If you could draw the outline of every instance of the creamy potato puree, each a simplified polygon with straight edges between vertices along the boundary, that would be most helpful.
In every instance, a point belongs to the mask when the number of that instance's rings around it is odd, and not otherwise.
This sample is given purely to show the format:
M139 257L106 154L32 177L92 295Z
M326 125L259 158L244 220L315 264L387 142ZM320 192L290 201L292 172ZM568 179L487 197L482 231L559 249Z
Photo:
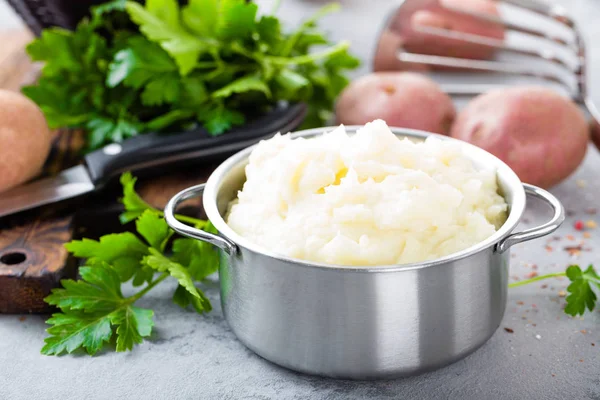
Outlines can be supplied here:
M498 192L495 170L477 170L462 153L460 145L434 138L419 143L397 138L383 121L378 120L368 124L353 135L348 135L343 126L316 138L292 140L289 135L277 135L260 143L251 154L246 171L247 179L237 198L230 204L227 222L234 231L265 249L294 258L332 264L372 266L408 263L438 258L464 249L489 238L506 220L507 205Z

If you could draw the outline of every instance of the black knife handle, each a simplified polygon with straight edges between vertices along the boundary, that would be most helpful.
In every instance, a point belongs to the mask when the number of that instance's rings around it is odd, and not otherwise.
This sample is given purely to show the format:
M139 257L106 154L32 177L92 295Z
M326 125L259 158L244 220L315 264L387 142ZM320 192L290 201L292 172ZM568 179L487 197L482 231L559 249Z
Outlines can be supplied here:
M306 113L306 106L301 104L279 106L263 116L249 122L241 127L233 129L227 133L220 136L211 137L204 129L199 129L181 133L171 134L150 133L134 137L118 144L110 144L85 156L85 161L91 179L97 188L102 186L115 177L127 171L138 172L143 170L187 163L199 162L210 155L232 153L255 143L261 139L273 135L278 132L286 133L295 129L302 123Z

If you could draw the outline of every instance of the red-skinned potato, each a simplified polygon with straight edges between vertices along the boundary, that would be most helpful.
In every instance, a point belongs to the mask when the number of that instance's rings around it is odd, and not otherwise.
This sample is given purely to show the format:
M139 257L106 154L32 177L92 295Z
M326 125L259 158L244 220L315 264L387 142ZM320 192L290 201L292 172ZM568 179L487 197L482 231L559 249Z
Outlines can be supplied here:
M562 181L575 171L585 156L588 140L588 126L584 115L574 103L554 91L547 88L530 86L495 90L474 99L458 115L451 131L451 136L469 142L490 152L508 164L517 174L523 182L530 183L547 189Z
M505 36L505 29L500 25L480 21L470 16L450 11L438 4L443 3L446 7L464 10L495 18L501 16L494 0L430 0L427 4L421 3L417 11L411 12L407 9L409 2L402 6L402 10L407 10L393 16L388 25L379 38L373 62L374 71L425 71L431 69L439 69L444 70L448 67L432 66L398 61L396 54L401 49L411 53L475 59L491 59L496 50L492 47L434 35L426 32L427 29L440 29L481 36L492 39L503 41Z
M414 30L420 27L438 28L456 32L482 36L487 38L500 40L504 40L504 28L499 25L481 21L467 15L463 15L442 9L421 10L414 14L411 21ZM474 59L490 59L496 50L488 46L470 43L460 40L430 36L421 45L421 52L427 54ZM476 13L491 17L500 17L496 2L489 0L439 0L444 6Z
M591 138L593 142L599 151L600 151L600 122L593 120L590 123L590 128Z
M452 100L437 84L427 77L415 73L403 72L389 72L385 73L375 73L364 76L352 82L342 93L336 106L336 114L338 123L349 125L363 125L376 119L385 120L389 126L417 129L443 134L448 134L456 113Z
M46 159L50 149L51 139L51 134L42 111L28 98L18 93L4 90L0 90L0 192L16 186L32 178L38 174Z
M375 72L394 71L428 72L431 68L429 66L422 64L406 63L399 60L397 56L398 50L404 47L404 39L395 32L388 30L382 32L377 45L378 46L373 60L373 69Z

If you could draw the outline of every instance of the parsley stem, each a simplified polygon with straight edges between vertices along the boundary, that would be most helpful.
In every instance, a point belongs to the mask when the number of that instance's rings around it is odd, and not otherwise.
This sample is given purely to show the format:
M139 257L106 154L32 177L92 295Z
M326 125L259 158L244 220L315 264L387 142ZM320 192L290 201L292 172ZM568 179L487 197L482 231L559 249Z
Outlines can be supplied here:
M552 273L535 277L530 279L525 280L509 284L508 287L511 288L515 287L522 286L538 281L556 277L566 276L566 272L561 272L557 273Z
M186 222L190 224L195 226L196 228L200 229L206 225L207 221L205 220L200 219L187 216L179 214L175 214L176 219L180 220L178 221ZM164 217L164 212L158 209L154 209L160 216Z
M273 5L271 10L271 14L276 14L279 9L281 4L281 0L275 0L274 4Z
M300 37L304 32L304 27L288 38L284 46L283 45L283 50L280 52L281 56L288 56L291 52L293 48L296 44Z
M158 284L171 275L167 272L162 273L159 277L148 284L144 289L132 296L127 299L130 303L133 303L138 300L146 294Z
M182 215L177 214L175 215L177 219L183 221L183 222L187 222L196 226L202 226L206 225L206 221L204 220L198 219L191 217L189 217Z
M296 65L310 63L318 60L323 58L327 58L334 54L338 52L343 51L349 48L349 41L342 41L336 45L329 48L321 52L319 52L301 56L289 57L265 56L264 58L270 61L274 64L283 65L294 64Z
M291 52L300 38L305 32L309 28L313 27L316 22L327 14L338 11L340 8L340 3L332 3L327 5L326 5L317 11L312 17L305 21L301 26L286 42L281 53L282 56L288 56Z
M261 56L263 55L253 53L245 48L245 47L238 42L233 42L231 45L231 50L239 54L251 59L256 60L260 60ZM227 67L231 68L230 66Z
M216 62L207 61L205 62L197 62L194 66L194 68L207 68L209 69L218 67L218 63Z
M183 222L187 222L187 223L191 224L200 229L201 227L205 226L207 221L187 216L178 214L175 214L175 217L179 220ZM164 213L160 212L162 213L160 214L164 216Z

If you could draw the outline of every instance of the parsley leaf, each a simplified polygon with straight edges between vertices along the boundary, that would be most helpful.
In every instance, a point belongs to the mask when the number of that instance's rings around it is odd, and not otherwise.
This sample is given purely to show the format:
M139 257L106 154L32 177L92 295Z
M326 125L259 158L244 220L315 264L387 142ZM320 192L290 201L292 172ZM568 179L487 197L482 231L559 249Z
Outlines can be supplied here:
M125 11L125 7L126 1L124 0L112 0L93 7L91 9L92 19L92 23L96 24L100 23L102 17L106 14L108 14L114 11Z
M179 283L195 296L198 296L191 276L185 267L178 263L171 260L155 249L150 249L150 254L143 259L142 263L160 272L168 272L178 279Z
M51 335L45 339L45 344L41 351L42 354L49 355L59 355L64 352L70 353L82 346L91 356L95 354L103 347L104 343L110 341L113 333L110 323L110 320L107 315L98 315L79 313L68 312L54 314L47 320L47 324L53 325L46 332Z
M202 314L206 312L210 312L212 308L210 301L206 298L202 292L198 292L201 296L196 296L191 294L183 285L179 285L174 293L173 298L173 302L181 307L185 309L191 304L194 309L198 314Z
M79 268L82 281L62 280L63 289L53 289L51 294L44 300L49 304L54 305L61 309L62 313L55 314L46 322L52 326L47 331L50 335L45 341L45 345L42 349L42 353L48 355L58 355L64 352L70 353L81 346L91 355L97 353L112 337L115 330L117 337L117 351L124 351L132 348L134 343L140 343L142 338L150 335L152 324L153 311L131 306L131 301L123 297L120 286L120 278L116 271L107 264L103 263L88 267Z
M182 11L182 18L186 26L194 33L202 37L213 36L217 26L219 13L217 0L190 0L187 6Z
M279 71L274 80L275 82L275 95L278 97L286 97L293 101L306 101L312 95L313 87L309 79L306 78L302 75L288 68L284 68Z
M120 223L125 224L134 220L141 216L146 210L151 210L158 215L162 216L163 212L154 208L141 198L141 197L135 190L135 184L137 180L129 171L121 175L120 180L123 190L123 196L119 201L124 205L125 211L119 215ZM180 220L195 226L199 229L204 229L207 221L202 220L183 215L176 214L176 217Z
M164 251L167 242L173 233L169 228L165 221L155 211L147 210L136 220L136 228L139 234L149 243L151 247L159 251Z
M268 86L263 81L258 78L254 76L246 76L232 82L218 90L211 95L216 98L225 98L230 96L236 93L243 93L251 91L257 91L261 92L267 96L267 97L271 97L271 92Z
M193 69L200 55L209 50L208 44L185 29L179 22L179 7L176 0L147 0L145 7L136 2L128 1L126 5L126 9L133 21L139 25L141 31L147 38L160 44L173 58L179 67L181 75L185 76Z
M257 25L257 32L262 42L269 46L273 49L277 49L277 45L278 47L282 41L281 34L281 25L280 20L273 16L262 16Z
M110 319L112 324L117 325L117 332L116 350L117 352L132 350L134 345L142 343L144 337L150 336L154 324L153 317L154 311L133 306L129 306L121 308L110 314Z
M582 315L588 310L593 311L596 305L597 299L596 291L600 291L600 277L591 264L584 272L578 265L571 265L563 272L550 273L525 280L509 284L509 287L516 287L551 278L566 276L571 282L567 289L569 294L566 298L565 312L571 316Z
M217 270L219 261L218 253L211 245L190 239L176 239L171 253L167 248L169 240L174 233L165 222L161 211L154 209L137 194L134 187L136 180L129 172L121 176L124 196L122 200L126 210L121 216L121 222L136 221L137 235L131 232L125 232L106 235L96 240L84 238L66 244L67 250L77 257L86 259L86 265L78 269L81 279L77 281L68 279L61 281L62 288L54 289L44 301L59 308L60 312L53 315L47 322L50 326L42 354L56 355L82 348L93 356L114 339L117 352L130 350L151 334L153 325L153 311L134 306L136 302L161 282L170 277L177 280L178 286L173 295L173 302L185 308L191 305L197 313L209 312L212 308L211 302L196 284ZM214 227L205 221L183 216L177 217L200 228L215 232ZM123 295L122 285L129 282L135 287L144 286L129 298Z
M218 3L220 7L217 31L219 38L227 40L232 39L243 40L248 38L256 28L256 17L258 10L258 6L254 3L243 0L222 0Z
M194 303L194 307L198 313L209 312L213 309L210 302L203 292L194 285L193 279L187 268L180 264L168 258L154 249L150 249L150 255L144 258L143 263L156 270L162 272L168 271L170 275L178 280L180 289L186 291L188 300ZM180 305L184 303L181 293L175 295L176 302Z
M147 128L154 131L159 131L164 129L180 121L188 119L196 114L192 111L180 110L172 110L165 114L157 117L152 120L147 122L146 125Z
M182 79L183 89L182 94L181 101L186 103L190 108L190 110L196 111L202 104L209 100L209 95L205 84L201 76L195 75L191 75Z
M200 281L217 271L219 264L219 252L211 245L202 241L191 239L176 239L173 243L173 259L182 264L187 265L190 273L194 280ZM216 234L217 230L209 222L203 229L208 232Z
M127 86L137 89L144 88L141 97L143 105L160 105L164 103L173 103L178 100L181 92L181 84L177 66L165 51L156 44L141 37L132 37L128 42L128 47L116 53L112 62L109 66L109 72L107 76L107 86L114 87L122 82Z
M221 105L210 109L202 110L198 113L198 119L203 122L208 132L213 135L218 135L228 130L234 126L244 124L245 119L242 113L230 110Z
M56 79L45 77L40 80L38 86L28 86L23 88L22 92L37 104L43 112L45 116L49 126L53 129L61 127L75 127L84 126L87 121L92 117L93 111L91 106L86 103L86 93L81 91L74 90L70 93L66 91L62 90L60 82Z
M108 142L117 142L136 135L145 128L138 118L143 112L134 111L138 106L136 94L121 87L113 88L105 86L107 68L113 56L113 51L104 37L93 29L93 26L84 21L72 32L59 28L46 29L40 38L32 42L28 47L28 52L35 61L46 61L37 85L24 88L23 92L39 105L46 117L51 128L67 127L76 128L84 128L89 132L88 149L96 148Z
M591 265L583 272L579 266L573 265L567 268L566 273L571 282L567 289L570 294L566 297L567 305L565 308L566 313L573 316L578 315L583 315L587 309L592 312L596 303L597 297L592 287L594 286L600 290L600 278Z
M102 96L104 91L99 81L101 77L101 71L97 64L108 58L105 39L84 27L79 27L76 33L59 28L48 29L43 31L41 37L28 45L27 50L33 61L47 61L51 58L52 62L46 62L42 70L42 76L36 86L30 86L23 89L24 93L37 103L45 114L51 128L56 128L64 126L77 127L85 123L94 113L94 108L103 106L97 99L98 93ZM101 89L92 92L89 87Z
M64 245L74 256L87 259L90 264L96 264L96 262L103 262L114 266L122 282L130 280L134 275L141 259L148 253L146 245L135 235L129 232L113 234L102 236L99 241L88 239L74 240Z
M123 300L120 284L121 282L120 277L116 271L106 263L101 263L93 266L82 267L78 270L83 280L78 281L66 280L62 282L63 289L55 289L45 300L50 304L55 305L61 309L80 310L84 311L88 310L101 311L112 310L119 307Z
M123 204L126 211L119 216L121 223L126 223L136 219L145 211L154 208L150 205L139 196L135 190L135 184L138 178L134 178L130 172L127 172L121 175L120 180L123 190L123 196L120 200Z
M93 118L85 125L89 132L90 141L88 145L92 148L100 147L106 140L108 138L115 142L122 142L124 139L135 136L141 131L141 125L125 120L118 120L116 121L105 118Z

